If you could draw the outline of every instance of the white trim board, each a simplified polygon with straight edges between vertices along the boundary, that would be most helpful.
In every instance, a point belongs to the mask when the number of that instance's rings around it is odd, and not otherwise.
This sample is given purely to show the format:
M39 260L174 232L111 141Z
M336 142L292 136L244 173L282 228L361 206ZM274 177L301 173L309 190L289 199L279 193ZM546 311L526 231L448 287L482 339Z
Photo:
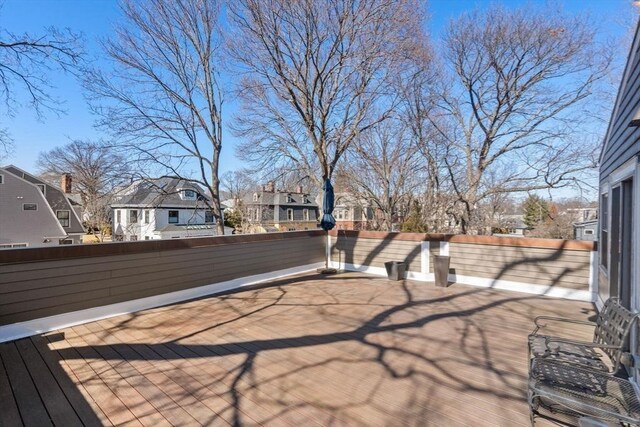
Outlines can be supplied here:
M498 280L487 278L483 278L453 274L449 274L449 281L451 282L481 287L519 292L561 298L591 302L595 302L595 293L588 290L578 290L561 287L556 287L522 282L518 282L503 280Z
M555 287L522 282L517 282L502 280L498 280L468 276L449 274L449 281L456 283L474 286L539 295L591 302L595 302L596 294L588 290L578 290L561 287ZM331 267L343 270L362 272L378 276L386 276L386 269L379 267L362 266L351 264L331 261ZM419 281L433 282L435 279L434 273L421 273L409 271L406 276L407 279Z
M324 263L320 262L241 278L153 296L61 314L7 325L0 326L0 342L10 341L38 334L65 328L80 324L96 321L107 318L131 313L143 310L216 294L223 292L306 272L312 271L324 267Z

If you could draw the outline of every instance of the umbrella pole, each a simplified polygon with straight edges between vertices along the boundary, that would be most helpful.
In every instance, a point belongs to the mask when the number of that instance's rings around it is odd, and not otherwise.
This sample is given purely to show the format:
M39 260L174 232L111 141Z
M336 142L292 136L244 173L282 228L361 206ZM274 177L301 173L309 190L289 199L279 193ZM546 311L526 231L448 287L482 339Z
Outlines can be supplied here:
M326 251L325 252L325 268L321 268L317 269L317 273L326 275L337 274L338 270L334 268L330 268L329 265L330 250L329 239L329 231L327 230L325 242Z

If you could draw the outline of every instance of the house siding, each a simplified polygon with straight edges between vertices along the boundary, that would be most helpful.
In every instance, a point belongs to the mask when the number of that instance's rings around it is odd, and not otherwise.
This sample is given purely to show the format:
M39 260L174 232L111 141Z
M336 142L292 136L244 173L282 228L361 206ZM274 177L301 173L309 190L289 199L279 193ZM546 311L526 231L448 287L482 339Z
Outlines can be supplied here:
M612 114L610 126L601 160L600 173L601 181L605 179L616 169L640 153L640 127L629 127L630 122L640 107L640 44L638 40L639 34L637 31L634 43L634 50L630 55L627 65L628 77L620 89L619 104Z
M56 247L55 259L37 259L47 253L35 253L29 249L5 251L14 256L11 262L0 263L0 325L8 324L90 308L202 286L253 275L322 262L325 254L325 238L322 232L302 232L298 233L280 233L264 236L231 236L171 241L116 243L84 247Z
M0 172L4 177L4 183L0 185L0 244L26 243L31 247L58 245L58 239L63 238L66 234L39 189L28 182L0 168ZM36 211L23 211L23 203L36 203L38 207ZM49 242L45 242L45 238L51 238Z
M618 243L612 241L613 222L622 225L620 220L612 215L613 210L612 189L624 181L632 180L633 193L627 201L631 203L631 221L625 224L626 230L621 232L624 237L631 237L630 247L631 255L625 262L624 270L631 285L630 296L631 309L640 310L640 266L637 262L637 255L640 248L640 225L637 220L640 209L640 126L629 126L640 109L640 23L639 21L625 68L604 142L600 160L600 194L609 194L607 224L602 224L603 216L600 217L599 231L608 230L608 242L604 242L608 252L607 256L608 264L600 267L598 271L599 283L598 293L602 304L610 295L618 295L618 290L612 291L612 287L618 287L618 281L610 277L612 250Z
M45 185L45 197L55 215L56 211L61 210L66 210L70 211L70 220L69 227L64 227L65 232L76 234L84 234L84 229L76 211L65 195L64 192L57 188L50 185L44 181L25 172L17 168L11 166L6 168L7 171L33 184L40 184Z

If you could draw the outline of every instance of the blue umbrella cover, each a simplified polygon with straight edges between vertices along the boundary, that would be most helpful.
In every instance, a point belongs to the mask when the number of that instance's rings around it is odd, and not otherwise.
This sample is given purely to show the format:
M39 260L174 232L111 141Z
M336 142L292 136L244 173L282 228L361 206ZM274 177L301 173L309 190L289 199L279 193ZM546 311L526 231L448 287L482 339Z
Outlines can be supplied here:
M323 216L321 220L320 225L326 232L334 228L336 223L335 219L332 214L334 207L334 192L333 187L329 179L325 179L323 186L324 193L323 200Z

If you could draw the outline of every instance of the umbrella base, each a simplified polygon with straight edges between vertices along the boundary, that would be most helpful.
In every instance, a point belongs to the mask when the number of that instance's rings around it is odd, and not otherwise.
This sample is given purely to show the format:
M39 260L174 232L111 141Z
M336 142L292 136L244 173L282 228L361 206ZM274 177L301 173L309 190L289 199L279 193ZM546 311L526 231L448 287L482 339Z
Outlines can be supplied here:
M330 275L333 274L337 274L338 272L338 270L334 268L319 268L315 271L320 274Z

